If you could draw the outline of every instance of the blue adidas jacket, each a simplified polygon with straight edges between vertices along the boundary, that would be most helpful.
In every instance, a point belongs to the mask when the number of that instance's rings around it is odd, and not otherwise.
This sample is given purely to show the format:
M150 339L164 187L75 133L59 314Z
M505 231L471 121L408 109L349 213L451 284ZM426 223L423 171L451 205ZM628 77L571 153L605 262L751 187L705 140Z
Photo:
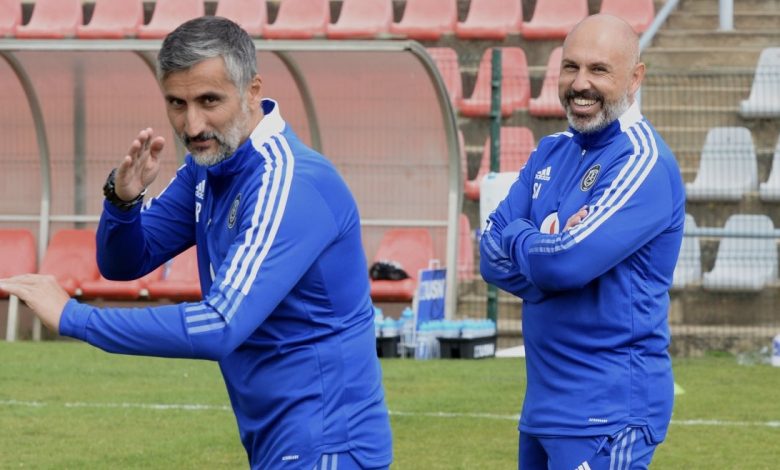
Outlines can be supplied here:
M542 139L504 200L491 215L480 243L481 272L485 280L523 299L522 321L528 382L519 429L533 435L585 436L614 434L629 424L643 428L650 442L663 441L671 415L674 385L669 354L668 293L682 238L685 207L683 182L674 155L634 104L616 121L600 132L585 135L571 129ZM589 215L573 229L561 233L568 219L586 204Z
M71 300L65 307L60 326L61 334L81 339L102 349L117 353L218 360L252 469L312 469L321 453L350 452L363 467L389 466L391 459L391 434L375 344L373 312L357 207L352 195L331 162L302 144L283 120L275 101L263 100L264 118L243 145L228 159L210 168L197 166L189 156L165 190L142 210L120 211L106 202L97 233L98 259L102 274L111 279L137 279L196 243L203 302L134 309L95 308Z

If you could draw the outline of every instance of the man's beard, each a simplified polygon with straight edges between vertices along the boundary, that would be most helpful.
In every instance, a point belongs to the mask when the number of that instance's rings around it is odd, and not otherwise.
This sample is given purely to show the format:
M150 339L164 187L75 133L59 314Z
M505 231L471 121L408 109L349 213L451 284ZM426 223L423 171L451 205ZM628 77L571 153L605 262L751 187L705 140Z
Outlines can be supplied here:
M178 136L190 152L194 160L198 165L207 167L215 165L231 156L237 149L241 142L244 130L249 115L243 111L228 125L224 134L216 131L202 132L195 136L191 137L184 133L178 134ZM202 142L213 138L217 144L216 150L208 150L199 152L195 150L190 149L190 145L195 142Z
M630 106L629 97L628 93L624 94L620 99L608 103L600 93L593 91L576 92L570 89L566 93L563 104L570 126L581 133L594 133L604 129L612 122L619 118ZM595 100L601 103L601 108L597 114L591 117L578 116L571 110L570 101L576 98L582 98L590 100Z

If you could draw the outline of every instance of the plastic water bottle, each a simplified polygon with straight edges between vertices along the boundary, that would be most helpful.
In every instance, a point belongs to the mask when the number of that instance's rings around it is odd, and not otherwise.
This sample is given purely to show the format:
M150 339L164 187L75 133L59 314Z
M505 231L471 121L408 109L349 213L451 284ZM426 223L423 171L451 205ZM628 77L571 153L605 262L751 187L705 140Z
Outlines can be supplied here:
M382 310L374 305L374 313L375 335L378 339L382 334L382 328L384 319Z
M414 318L414 314L411 308L407 307L403 310L401 316L403 323L401 329L402 342L405 347L414 347L414 335L415 329Z
M780 367L780 333L773 338L772 351L771 361L771 365L776 367Z
M399 333L397 321L391 318L385 318L382 324L382 337L387 338L398 337Z

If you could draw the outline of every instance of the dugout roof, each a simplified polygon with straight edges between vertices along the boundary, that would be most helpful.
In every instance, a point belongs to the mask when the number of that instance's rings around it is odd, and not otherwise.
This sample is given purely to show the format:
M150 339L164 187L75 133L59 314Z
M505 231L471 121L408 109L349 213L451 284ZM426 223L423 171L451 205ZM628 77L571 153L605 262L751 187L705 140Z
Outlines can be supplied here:
M422 46L412 41L257 41L258 67L264 82L264 95L278 100L283 116L303 141L325 154L340 170L356 197L363 221L364 247L370 260L386 227L419 226L431 229L437 255L449 268L448 316L455 311L458 221L461 202L461 172L455 115L438 71ZM0 132L5 145L0 163L0 223L29 227L38 233L39 255L43 253L52 228L95 223L101 210L103 181L109 170L116 165L139 130L149 125L166 138L163 170L149 194L156 194L176 171L184 152L173 137L152 67L161 41L131 40L101 41L79 40L7 40L0 40L0 97L4 109L0 116Z

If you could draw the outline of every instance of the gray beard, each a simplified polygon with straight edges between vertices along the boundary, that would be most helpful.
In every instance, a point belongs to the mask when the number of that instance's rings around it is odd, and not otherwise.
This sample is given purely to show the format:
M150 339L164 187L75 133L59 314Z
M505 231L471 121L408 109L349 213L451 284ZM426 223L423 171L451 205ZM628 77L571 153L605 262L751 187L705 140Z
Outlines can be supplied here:
M566 107L567 118L570 126L574 129L581 133L586 134L598 132L604 129L612 122L618 119L630 106L628 94L626 94L617 101L612 103L605 102L602 110L595 116L587 120L575 116L568 105Z

